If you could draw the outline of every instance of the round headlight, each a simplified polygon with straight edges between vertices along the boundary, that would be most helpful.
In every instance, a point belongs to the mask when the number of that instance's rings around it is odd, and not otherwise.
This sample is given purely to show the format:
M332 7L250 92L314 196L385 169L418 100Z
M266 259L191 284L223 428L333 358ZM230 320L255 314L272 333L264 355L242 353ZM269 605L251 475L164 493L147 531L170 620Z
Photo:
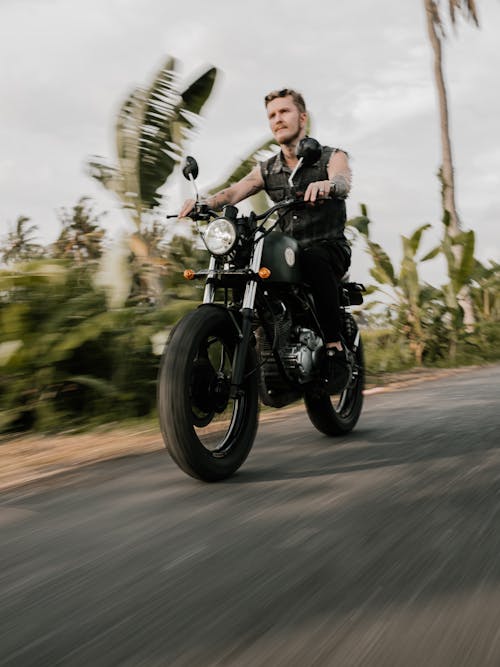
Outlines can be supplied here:
M224 255L230 252L236 241L236 229L232 222L224 218L219 218L212 221L207 227L204 234L204 240L207 247L210 252L215 255Z

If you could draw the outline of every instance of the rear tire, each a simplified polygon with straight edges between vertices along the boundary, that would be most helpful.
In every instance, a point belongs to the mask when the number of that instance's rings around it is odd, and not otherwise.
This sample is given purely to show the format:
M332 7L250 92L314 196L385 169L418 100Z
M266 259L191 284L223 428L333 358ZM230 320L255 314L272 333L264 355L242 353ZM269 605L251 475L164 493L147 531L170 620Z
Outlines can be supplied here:
M316 429L328 436L338 436L348 434L355 426L361 413L363 402L364 376L364 358L361 338L355 354L355 365L352 382L340 394L330 395L324 385L307 388L304 399L308 415Z
M234 400L229 397L233 360L237 342L237 333L235 325L227 311L216 306L206 305L199 308L182 319L173 331L164 351L160 366L158 390L158 406L160 425L166 447L171 456L183 471L196 478L211 482L221 480L233 474L244 462L253 444L258 424L258 384L257 361L254 347L249 346L245 369L246 375L240 396Z

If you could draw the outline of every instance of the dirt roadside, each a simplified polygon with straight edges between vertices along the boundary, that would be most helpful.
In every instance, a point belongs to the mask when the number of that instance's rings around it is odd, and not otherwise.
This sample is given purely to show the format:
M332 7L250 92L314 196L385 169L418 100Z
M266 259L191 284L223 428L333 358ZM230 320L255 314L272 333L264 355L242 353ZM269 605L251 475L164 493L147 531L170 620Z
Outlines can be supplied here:
M153 452L163 450L164 446L158 426L141 425L133 428L107 428L85 433L56 435L31 434L26 436L0 440L0 492L4 491L101 461ZM385 374L379 381L367 383L366 395L396 390L426 381L430 381L468 372L479 367L472 366L453 369L415 369L406 372ZM266 410L261 413L261 421L285 418L289 412L304 409L301 404L278 410Z

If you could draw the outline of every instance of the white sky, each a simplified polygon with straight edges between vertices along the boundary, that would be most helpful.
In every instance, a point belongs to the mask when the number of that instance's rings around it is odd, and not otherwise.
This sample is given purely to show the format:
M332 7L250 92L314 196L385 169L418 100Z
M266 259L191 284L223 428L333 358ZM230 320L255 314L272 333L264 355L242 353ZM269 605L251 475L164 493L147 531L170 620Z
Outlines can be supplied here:
M440 163L439 127L430 51L422 0L352 0L348 2L281 0L211 0L0 0L0 235L23 213L39 225L45 242L55 239L59 229L56 210L74 205L83 194L94 198L97 210L107 210L110 229L115 232L126 223L113 197L85 174L86 159L95 154L114 159L113 130L116 110L133 87L147 83L169 53L178 58L188 79L200 68L215 64L222 71L199 134L189 148L200 163L200 187L219 180L268 133L262 98L268 90L288 86L302 91L313 117L313 135L323 143L343 146L352 156L354 187L348 203L348 215L357 215L360 201L367 203L373 221L372 234L397 262L400 251L400 234L407 234L426 221L436 224L425 240L424 250L430 249L440 237L440 196L436 173ZM449 96L459 209L464 227L476 230L479 259L500 259L500 49L498 43L500 1L482 0L479 4L481 29L460 22L456 34L451 29L445 48L445 67ZM185 193L185 184L172 184L165 207L174 213ZM354 256L353 278L366 279L368 259L359 249ZM440 280L440 259L428 264L426 279Z

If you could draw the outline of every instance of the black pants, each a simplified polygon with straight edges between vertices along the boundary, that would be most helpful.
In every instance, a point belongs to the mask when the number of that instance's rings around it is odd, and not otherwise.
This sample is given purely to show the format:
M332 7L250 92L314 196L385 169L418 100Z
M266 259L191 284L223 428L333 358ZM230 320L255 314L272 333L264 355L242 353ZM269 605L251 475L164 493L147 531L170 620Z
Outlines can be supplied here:
M350 257L347 251L343 247L332 242L318 242L303 249L301 255L301 265L306 282L311 286L319 321L325 337L325 342L332 342L340 340L341 323L340 318L339 288L340 280L350 266Z

